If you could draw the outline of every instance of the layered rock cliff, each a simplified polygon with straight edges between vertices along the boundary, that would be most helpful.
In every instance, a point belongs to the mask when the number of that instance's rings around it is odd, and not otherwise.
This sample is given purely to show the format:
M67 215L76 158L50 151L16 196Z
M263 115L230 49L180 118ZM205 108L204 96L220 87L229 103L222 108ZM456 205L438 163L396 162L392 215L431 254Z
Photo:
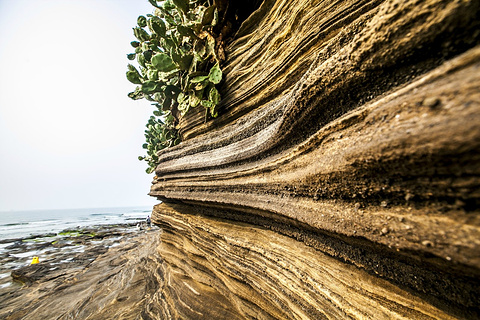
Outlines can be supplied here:
M157 292L162 298L157 312L166 318L199 319L391 319L398 318L421 319L480 318L480 161L480 3L476 1L407 0L367 1L266 0L242 25L228 48L224 71L226 78L222 86L223 97L218 118L205 121L202 110L194 110L181 120L182 144L162 152L150 194L164 202L154 208L153 221L163 229L158 254L163 258L159 271L166 280Z

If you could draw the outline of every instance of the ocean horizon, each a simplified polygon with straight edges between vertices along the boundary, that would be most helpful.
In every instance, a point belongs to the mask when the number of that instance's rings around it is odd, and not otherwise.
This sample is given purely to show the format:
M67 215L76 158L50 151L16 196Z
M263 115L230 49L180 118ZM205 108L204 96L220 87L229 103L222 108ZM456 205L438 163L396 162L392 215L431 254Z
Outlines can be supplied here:
M0 212L0 240L9 239L20 238L51 233L57 233L67 229L109 224L117 224L144 221L151 212L152 206L131 206L129 207L115 207L93 208L69 209L35 210L28 210L8 211Z

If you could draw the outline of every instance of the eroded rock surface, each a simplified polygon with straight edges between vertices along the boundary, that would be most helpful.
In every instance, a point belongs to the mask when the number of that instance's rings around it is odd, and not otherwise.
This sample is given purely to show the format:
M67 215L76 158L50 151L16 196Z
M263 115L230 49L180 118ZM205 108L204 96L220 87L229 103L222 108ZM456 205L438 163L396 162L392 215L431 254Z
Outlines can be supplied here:
M160 239L160 232L158 228L147 232L129 232L108 247L108 238L101 245L89 240L83 253L74 253L62 247L56 257L11 271L13 279L25 283L0 288L0 318L12 320L20 319L166 319L156 306L160 299L156 294L161 292L157 289L165 282L159 272L162 262L157 250ZM67 255L74 259L70 261L62 259L61 255Z
M285 236L275 230L252 224L236 223L227 220L190 213L196 212L195 207L180 204L170 205L163 204L156 207L157 217L161 216L161 220L156 221L164 231L159 251L164 260L163 273L170 284L160 289L165 297L172 297L165 306L173 318L188 319L333 319L355 318L368 319L455 319L452 315L404 289L400 288L365 271L314 248L311 242L323 240L322 245L327 246L335 240L312 238L303 230L297 230L304 237L301 242L293 237ZM228 299L232 305L224 303L218 296Z
M225 297L224 310L245 318L314 319L337 318L475 318L480 316L480 222L479 218L480 152L480 3L476 1L347 1L265 0L261 6L241 27L234 42L229 45L223 88L224 94L219 118L205 122L201 109L181 120L181 133L186 140L176 147L162 151L150 194L165 202L155 209L153 219L164 228L165 266L177 286L169 295L168 310L176 317L207 318L209 297Z

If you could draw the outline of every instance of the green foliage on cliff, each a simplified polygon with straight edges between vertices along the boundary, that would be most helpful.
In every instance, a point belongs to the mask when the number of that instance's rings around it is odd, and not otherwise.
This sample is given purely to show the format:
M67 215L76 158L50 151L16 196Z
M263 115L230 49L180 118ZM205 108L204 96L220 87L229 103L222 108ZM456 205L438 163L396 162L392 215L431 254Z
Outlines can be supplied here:
M137 85L136 89L127 95L133 99L146 99L152 102L156 108L146 126L145 134L146 142L143 146L147 151L147 155L138 158L148 162L147 174L153 172L158 162L158 150L176 145L180 140L176 127L178 123L178 118L186 114L190 108L205 107L206 116L217 117L217 112L216 108L221 98L216 86L222 81L222 73L219 64L223 57L219 56L213 29L219 22L219 11L215 3L211 4L209 0L190 1L186 0L170 0L162 1L148 0L155 8L154 13L138 17L137 26L132 29L136 40L131 42L134 52L127 55L128 60L136 60L138 68L129 63L126 76L129 81Z

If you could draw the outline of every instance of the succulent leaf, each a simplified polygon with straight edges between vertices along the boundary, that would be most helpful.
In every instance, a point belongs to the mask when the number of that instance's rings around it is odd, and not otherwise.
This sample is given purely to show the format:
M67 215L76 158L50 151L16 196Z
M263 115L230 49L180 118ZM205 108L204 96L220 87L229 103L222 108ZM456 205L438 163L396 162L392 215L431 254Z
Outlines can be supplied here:
M134 71L138 73L138 70L135 68L136 67L131 64L128 64L127 67L129 71Z
M209 82L209 80L205 80L201 82L200 82L195 86L195 90L200 91L204 89L208 86Z
M181 92L180 88L176 87L178 86L171 85L167 85L164 91L164 92L167 98L168 97L174 99L178 98L177 97Z
M178 106L178 110L181 112L182 116L186 114L188 112L190 105L188 101L188 100L184 102L179 104Z
M187 70L189 69L193 59L193 55L185 55L181 57L180 58L178 61L176 61L179 66L181 70Z
M178 27L177 25L177 30L180 34L181 35L185 37L189 37L196 38L196 36L193 30L190 28L179 25Z
M135 84L142 84L142 81L138 72L132 71L127 71L126 74L127 79L132 83Z
M189 98L189 103L191 107L195 107L199 105L201 100L198 96L193 93L190 93Z
M168 72L173 70L176 69L176 66L171 58L165 53L159 53L157 54L151 58L151 62L153 66L153 67L162 72Z
M163 4L163 9L170 12L171 11L176 8L176 7L172 0L166 0Z
M158 80L158 71L154 70L148 70L147 72L147 76L149 80L154 80L154 81Z
M150 167L146 169L146 173L149 174L153 173L155 171L155 167L150 166Z
M195 91L195 95L201 100L203 99L204 91L205 90L198 90L200 91Z
M145 16L139 16L137 19L137 24L142 28L147 26L147 20Z
M200 102L203 107L208 108L213 108L215 106L211 101L207 100L201 100L201 102Z
M150 62L151 58L152 58L153 52L152 50L148 50L144 52L143 51L143 55L144 57L146 62Z
M213 20L214 16L214 12L216 7L215 5L212 5L205 10L202 17L201 24L205 26L211 24Z
M140 65L141 66L145 68L146 68L145 61L146 63L145 58L143 55L144 54L138 54L137 57L137 61Z
M148 22L149 27L152 32L154 32L163 38L166 36L166 26L162 19L161 19L157 17L152 17Z
M148 32L141 28L137 27L132 30L134 30L134 34L136 38L142 42L147 41L150 39L150 34L149 36Z
M212 87L209 92L209 100L215 105L217 105L220 101L220 95L218 91L215 87Z
M151 5L157 8L159 8L159 7L156 0L148 0Z
M193 83L198 83L202 82L207 79L209 78L208 74L207 76L197 76L191 79L190 82Z
M145 94L144 97L147 101L154 102L154 101L150 94Z
M165 49L168 50L173 49L177 47L178 47L176 43L170 38L166 38L164 42L165 42Z
M219 66L219 65L218 61L210 70L209 75L209 79L213 84L217 84L221 82L222 78L222 72Z
M183 11L185 13L187 13L189 9L189 0L172 0L176 7Z
M133 100L138 100L144 98L144 95L142 91L141 93L141 87L137 87L135 91L128 94L128 97L132 99Z
M217 109L214 105L214 107L210 108L210 115L214 118L216 118L218 115Z
M188 97L183 93L179 93L177 98L177 102L181 104L182 103L187 100Z
M206 49L206 53L207 57L214 56L215 56L215 39L209 34L207 34Z
M219 18L219 13L217 8L215 8L214 13L214 17L211 23L212 26L216 26L218 24Z
M165 19L169 25L173 26L177 26L178 25L177 23L174 19L174 18L168 15L167 16L166 14Z
M156 83L155 81L147 80L149 81L145 81L142 85L142 92L146 94L150 94L155 92L156 88Z
M162 93L160 92L156 92L153 97L155 101L159 102L163 102L164 97ZM158 83L157 85L157 90L158 88ZM158 108L158 103L157 106Z

